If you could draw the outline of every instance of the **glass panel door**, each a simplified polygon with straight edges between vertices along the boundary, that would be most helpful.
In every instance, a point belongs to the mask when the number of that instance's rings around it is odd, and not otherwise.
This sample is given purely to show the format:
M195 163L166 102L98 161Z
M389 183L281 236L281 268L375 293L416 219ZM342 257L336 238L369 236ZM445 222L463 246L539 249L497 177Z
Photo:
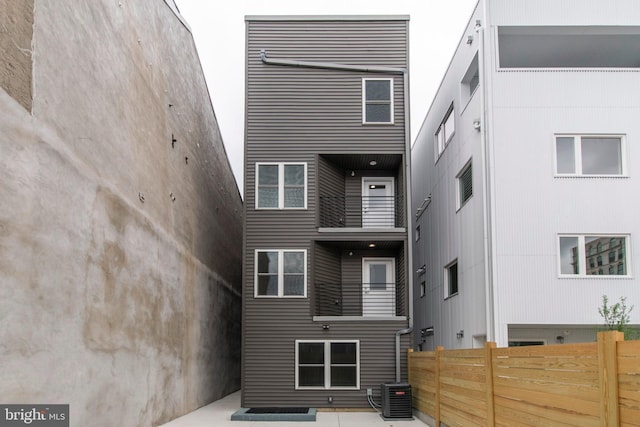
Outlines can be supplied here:
M396 316L395 271L395 260L392 258L363 258L363 287L362 310L363 316Z
M364 177L362 195L363 195L362 206L362 228L391 228L395 227L394 191L394 180L392 177L382 178L370 178Z

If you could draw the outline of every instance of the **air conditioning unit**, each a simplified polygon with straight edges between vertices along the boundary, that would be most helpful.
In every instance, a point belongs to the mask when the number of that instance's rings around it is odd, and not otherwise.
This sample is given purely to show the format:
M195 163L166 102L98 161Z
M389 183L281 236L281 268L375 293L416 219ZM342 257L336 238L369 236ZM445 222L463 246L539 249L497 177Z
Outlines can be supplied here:
M413 419L412 410L412 402L411 385L407 383L387 383L381 385L382 409L382 416L385 420L398 419Z

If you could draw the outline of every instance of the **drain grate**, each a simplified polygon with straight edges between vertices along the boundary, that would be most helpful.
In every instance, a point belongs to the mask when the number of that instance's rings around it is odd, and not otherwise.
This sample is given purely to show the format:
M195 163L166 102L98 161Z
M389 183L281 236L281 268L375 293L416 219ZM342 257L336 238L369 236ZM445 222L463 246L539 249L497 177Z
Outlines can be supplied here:
M309 414L309 408L294 407L290 408L274 407L262 407L260 408L251 408L246 411L246 413L255 414Z
M300 407L258 407L254 408L242 408L231 415L231 420L235 421L316 421L316 416L317 412L316 408Z

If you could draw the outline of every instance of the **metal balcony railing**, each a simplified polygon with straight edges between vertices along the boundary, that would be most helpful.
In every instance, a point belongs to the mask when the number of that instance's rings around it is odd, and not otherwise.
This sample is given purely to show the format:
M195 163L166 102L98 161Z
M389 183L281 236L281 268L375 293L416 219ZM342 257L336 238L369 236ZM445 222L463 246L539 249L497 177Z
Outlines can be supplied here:
M390 228L403 227L402 212L402 198L397 196L386 197L378 196L369 196L365 197L357 196L328 196L324 197L320 197L320 227L327 228L354 227L352 228Z
M402 316L406 315L405 304L405 286L401 283L379 283L375 284L361 283L316 283L314 290L314 316L370 316L381 317Z

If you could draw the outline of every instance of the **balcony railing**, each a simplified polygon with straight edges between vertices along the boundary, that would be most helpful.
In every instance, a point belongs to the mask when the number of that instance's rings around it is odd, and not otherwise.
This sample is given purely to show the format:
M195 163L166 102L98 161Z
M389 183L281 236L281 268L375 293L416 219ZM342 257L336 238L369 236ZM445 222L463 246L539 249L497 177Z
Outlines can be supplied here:
M397 196L386 197L380 196L369 196L365 197L357 196L336 196L332 197L320 197L320 227L327 228L339 228L343 227L362 228L390 228L403 227L402 213L403 211L402 198Z
M401 283L379 283L375 284L359 283L316 283L314 292L315 300L315 316L332 316L383 317L402 316L406 315L405 304L405 286Z

